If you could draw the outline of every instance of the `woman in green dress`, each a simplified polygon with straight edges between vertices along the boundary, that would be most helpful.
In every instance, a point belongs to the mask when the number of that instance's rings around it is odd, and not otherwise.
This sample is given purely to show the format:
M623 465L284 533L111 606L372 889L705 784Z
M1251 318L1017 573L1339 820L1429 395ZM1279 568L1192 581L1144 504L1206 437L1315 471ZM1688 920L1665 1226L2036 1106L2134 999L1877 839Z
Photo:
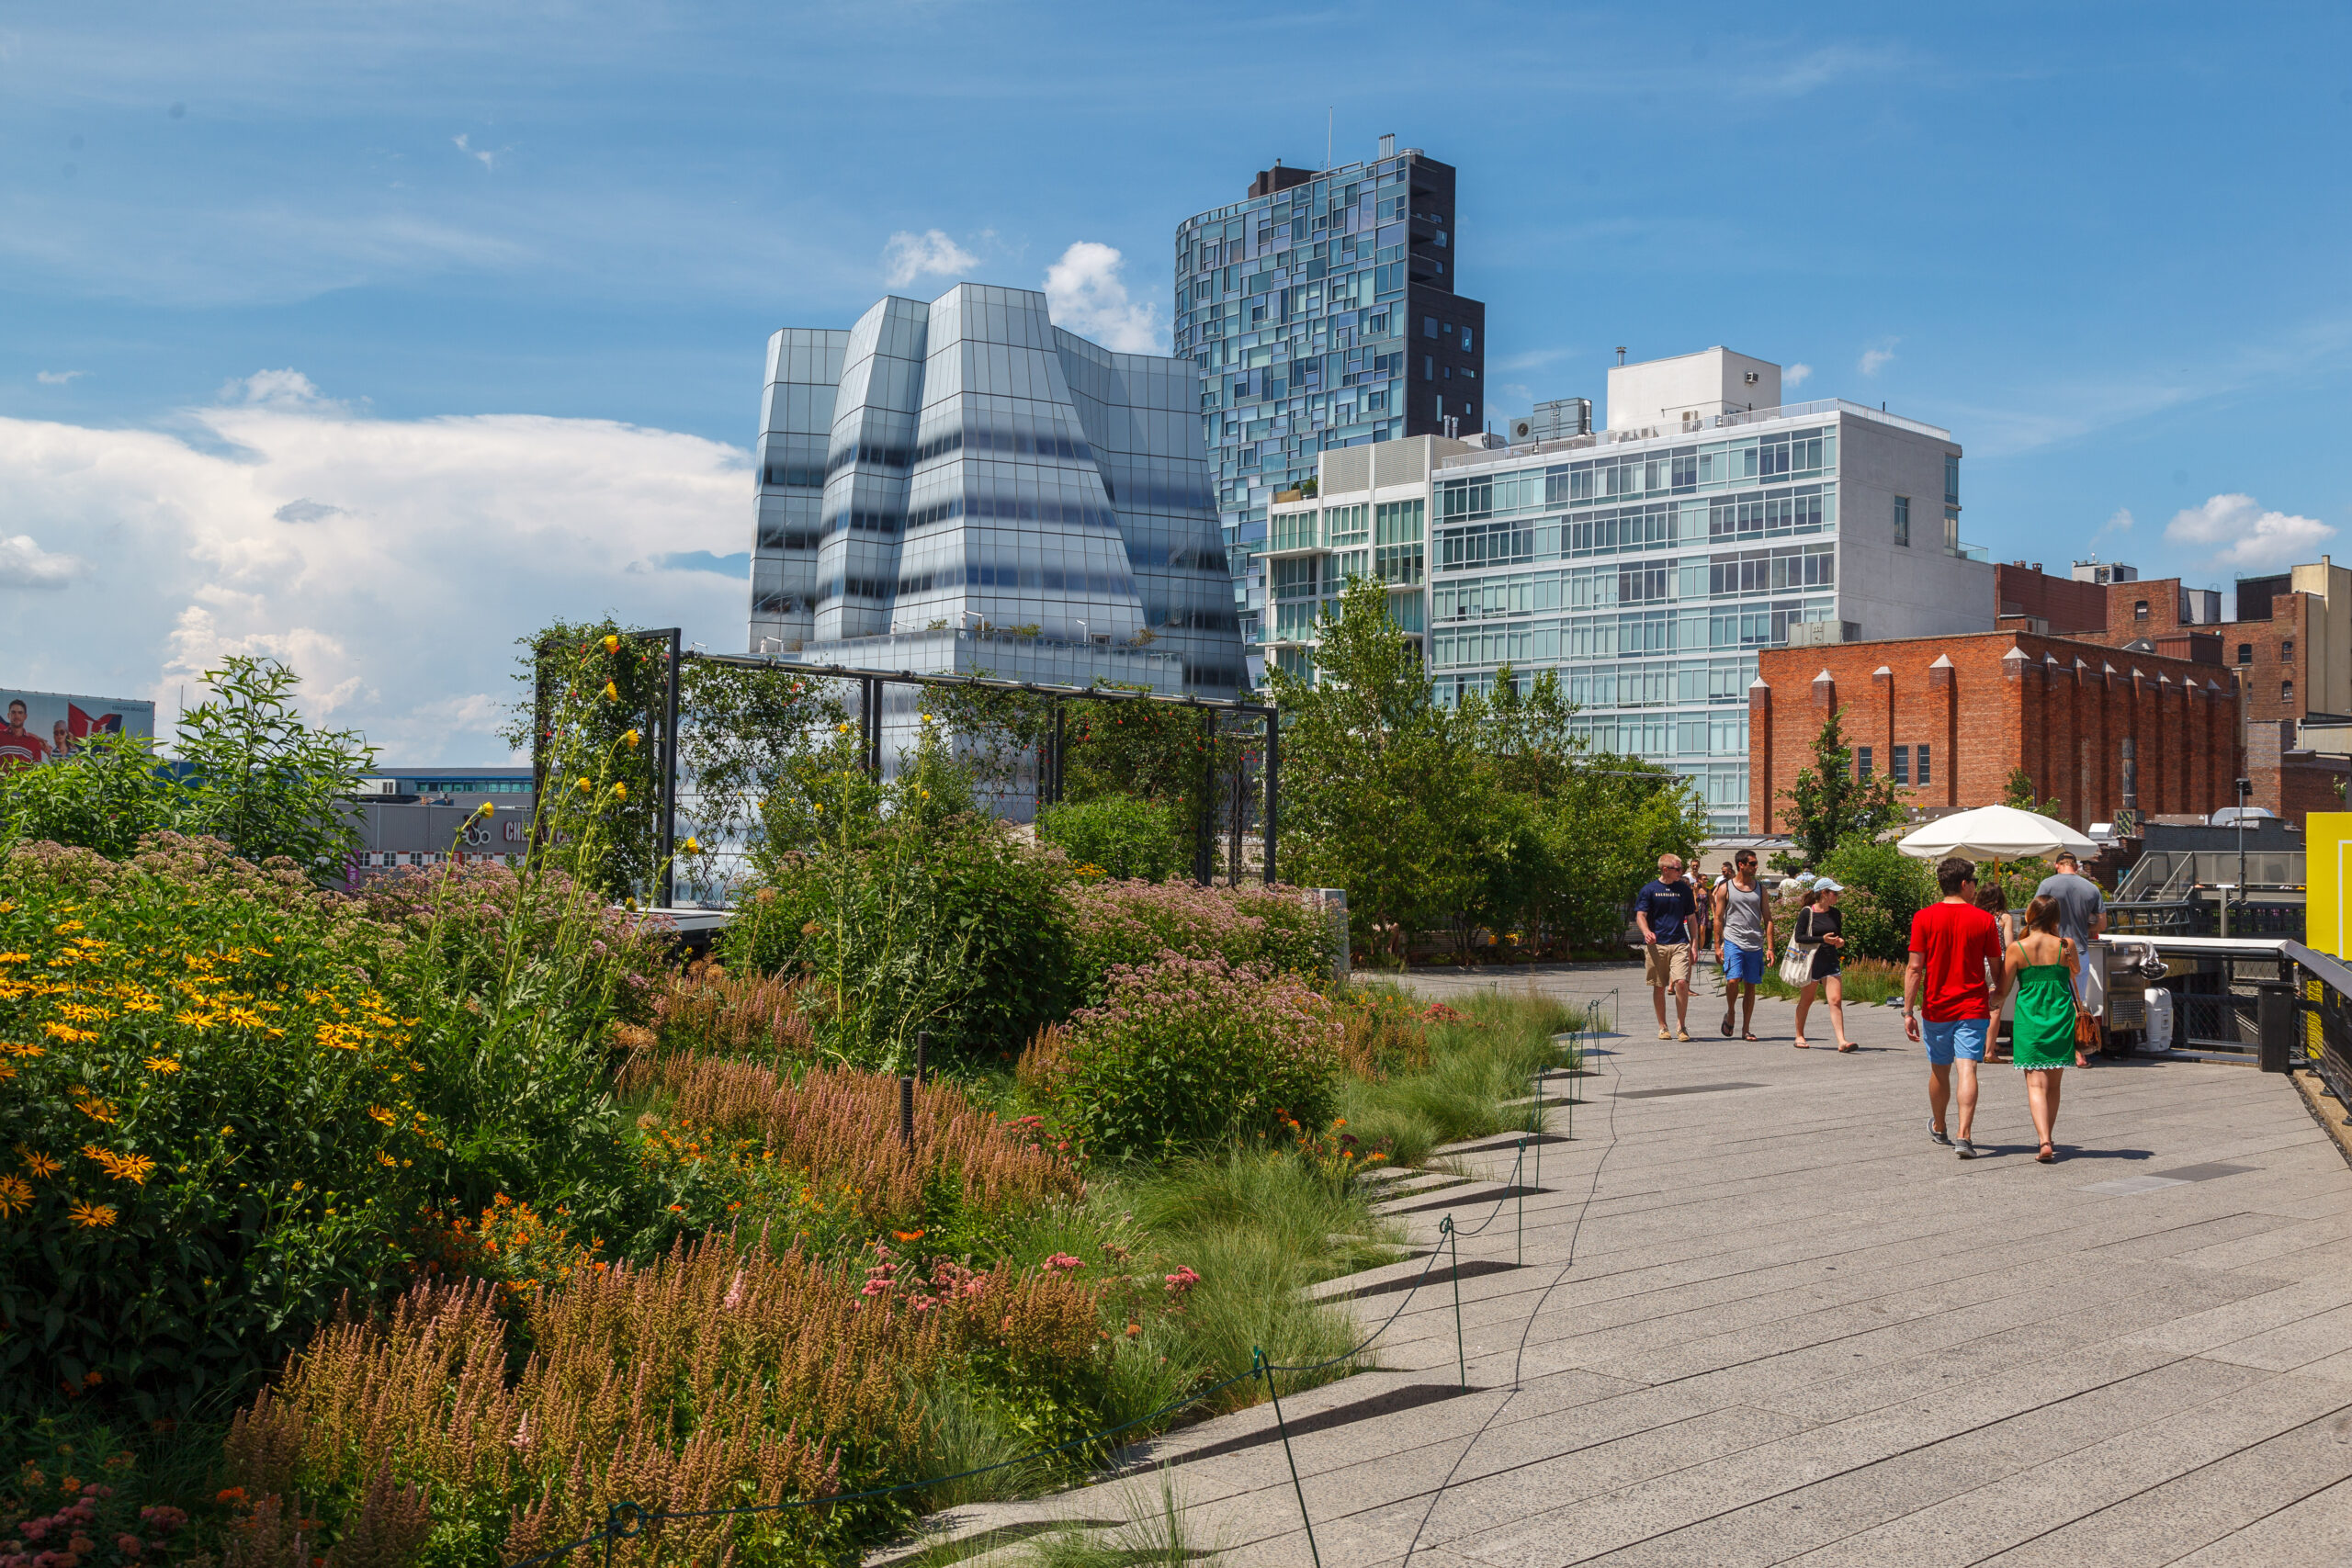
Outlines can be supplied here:
M2056 1157L2052 1136L2060 1102L2063 1070L2075 1061L2074 976L2081 963L2072 940L2057 934L2061 909L2055 898L2037 896L2026 912L2021 933L2006 947L2005 959L2007 988L2015 996L2012 1066L2026 1072L2030 1111L2041 1140L2038 1163L2052 1163Z

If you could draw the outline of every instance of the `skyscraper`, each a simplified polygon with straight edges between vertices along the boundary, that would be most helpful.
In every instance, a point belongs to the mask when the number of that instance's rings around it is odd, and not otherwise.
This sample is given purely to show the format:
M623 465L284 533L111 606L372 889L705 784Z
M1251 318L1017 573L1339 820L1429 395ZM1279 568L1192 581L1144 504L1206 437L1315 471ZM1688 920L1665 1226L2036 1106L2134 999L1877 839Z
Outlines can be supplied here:
M1086 685L1098 679L1207 696L1232 696L1243 682L1242 661L1200 442L1193 367L1181 359L1114 353L1051 324L1043 294L963 283L930 303L886 297L847 331L786 329L769 340L750 631L751 648L807 661L922 671L988 670L1001 676Z
M1245 648L1258 666L1267 599L1262 555L1270 502L1314 477L1320 451L1411 435L1474 433L1486 417L1483 303L1458 294L1454 168L1383 136L1378 159L1317 171L1276 166L1259 174L1243 200L1201 213L1178 225L1175 239L1174 353L1197 367L1203 441L1214 471L1216 508Z

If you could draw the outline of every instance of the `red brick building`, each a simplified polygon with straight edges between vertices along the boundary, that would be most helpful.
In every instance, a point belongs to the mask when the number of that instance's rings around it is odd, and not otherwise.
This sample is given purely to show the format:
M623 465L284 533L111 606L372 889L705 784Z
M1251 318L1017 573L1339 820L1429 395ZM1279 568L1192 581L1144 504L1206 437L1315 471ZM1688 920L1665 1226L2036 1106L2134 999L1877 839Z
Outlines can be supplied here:
M2237 697L2225 671L2188 659L2120 649L2087 640L2004 629L1991 633L1764 649L1749 696L1750 829L1760 834L1787 830L1787 796L1799 772L1811 765L1813 739L1832 708L1844 709L1843 730L1858 768L1894 778L1917 807L1962 808L2000 803L2011 771L2024 766L2038 796L2060 800L2062 816L2077 828L2112 819L2124 805L2129 761L2141 815L2206 813L2233 803L2239 763Z

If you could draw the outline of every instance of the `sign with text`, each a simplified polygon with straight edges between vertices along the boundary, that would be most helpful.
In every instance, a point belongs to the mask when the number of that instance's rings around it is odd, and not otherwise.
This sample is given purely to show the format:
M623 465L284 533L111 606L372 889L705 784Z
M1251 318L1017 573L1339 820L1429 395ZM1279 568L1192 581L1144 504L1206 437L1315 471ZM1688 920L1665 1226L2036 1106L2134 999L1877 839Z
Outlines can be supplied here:
M153 739L155 705L149 701L0 689L0 772L69 759L92 737L111 734L130 734Z

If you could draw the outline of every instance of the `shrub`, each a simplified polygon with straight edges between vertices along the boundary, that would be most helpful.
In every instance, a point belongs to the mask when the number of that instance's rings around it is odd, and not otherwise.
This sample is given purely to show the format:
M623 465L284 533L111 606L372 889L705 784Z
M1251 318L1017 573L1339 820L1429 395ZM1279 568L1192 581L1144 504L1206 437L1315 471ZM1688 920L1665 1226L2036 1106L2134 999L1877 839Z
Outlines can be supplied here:
M448 1134L417 1100L414 1024L368 974L387 950L380 932L345 900L317 891L289 861L255 868L218 842L164 838L126 865L51 844L17 849L0 868L0 1000L8 1006L0 1064L0 1318L48 1330L11 1335L0 1349L8 1400L21 1407L100 1390L159 1416L275 1362L347 1290L368 1295L401 1260L390 1239L404 1227L425 1162Z
M1855 839L1838 845L1821 868L1848 890L1840 898L1848 955L1901 964L1907 958L1909 931L1913 915L1939 897L1930 863L1904 854L1894 843Z
M1276 1127L1283 1111L1310 1129L1331 1120L1341 1030L1329 1003L1294 976L1271 977L1257 967L1168 953L1153 965L1115 967L1108 974L1104 1004L1075 1014L1069 1022L1063 1064L1052 1090L1062 1119L1084 1151L1099 1156L1170 1156Z
M1201 886L1184 883L1152 884L1131 880L1077 884L1067 890L1074 942L1072 992L1088 1004L1102 999L1110 972L1116 966L1150 964L1165 953L1258 967L1270 974L1294 975L1320 988L1331 968L1334 939L1325 912L1306 907L1295 888Z
M1088 801L1057 804L1038 811L1035 829L1040 841L1061 848L1074 863L1095 866L1113 878L1161 882L1180 870L1182 854L1166 804L1156 804L1124 795L1112 795Z
M1003 824L971 812L968 779L945 758L944 742L928 725L917 750L887 785L875 784L851 751L837 751L829 769L810 773L791 795L767 804L762 885L744 902L720 949L729 964L804 979L801 1001L821 1055L842 1064L878 1070L901 1070L910 1065L917 1033L930 1031L941 1045L1007 1052L1065 1007L1069 924L1058 890L1066 874L1058 858L1033 854Z

